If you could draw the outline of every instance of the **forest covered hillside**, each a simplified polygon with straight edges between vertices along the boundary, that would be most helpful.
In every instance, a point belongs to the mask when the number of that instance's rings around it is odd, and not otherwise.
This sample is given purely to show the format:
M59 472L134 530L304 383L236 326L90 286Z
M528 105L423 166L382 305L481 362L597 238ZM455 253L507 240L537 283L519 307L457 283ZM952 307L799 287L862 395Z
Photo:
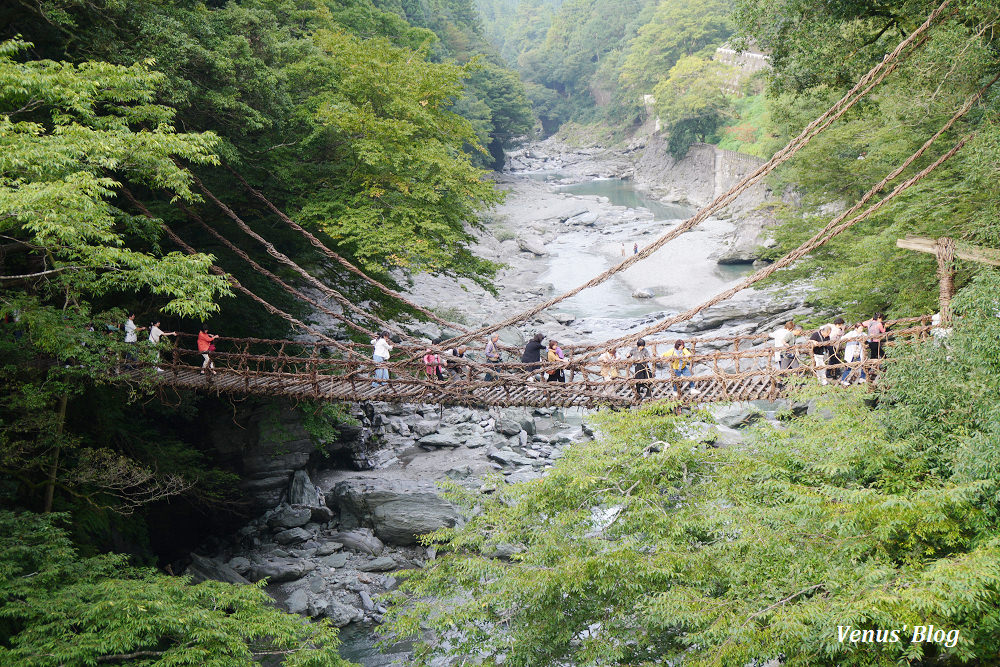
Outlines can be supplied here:
M475 254L476 242L500 229L487 213L506 196L494 181L508 151L538 136L600 137L616 151L661 141L674 164L698 141L767 159L918 29L943 0L161 0L41 0L0 6L0 432L0 665L345 665L332 623L276 609L265 584L193 583L174 569L209 532L232 535L251 510L241 491L241 439L233 436L227 460L211 440L259 406L276 433L288 425L272 415L293 415L310 457L332 458L324 444L354 426L345 405L233 399L165 388L154 380L174 336L212 332L270 342L321 327L324 345L368 344L381 322L416 324L429 316L359 276L402 289L422 273L456 280L454 291L496 293L501 261ZM740 447L712 447L693 433L706 414L671 401L589 416L598 438L572 445L543 478L519 484L492 480L450 490L468 521L423 538L425 556L393 595L375 602L387 642L413 642L415 662L471 659L514 665L666 664L936 665L997 664L1000 647L1000 444L998 276L990 264L958 260L952 327L922 344L893 350L877 383L841 392L805 386L775 422L759 423ZM956 155L876 213L770 279L772 285L809 283L809 319L923 315L939 308L936 258L895 247L902 236L948 237L989 250L1000 246L1000 9L994 0L947 0L928 30L853 107L770 177L771 261L796 248L921 147L928 146L881 194L959 145ZM722 45L766 54L770 66L746 77L716 52ZM341 308L370 313L362 323L314 324L318 306L329 313L334 286ZM898 635L899 641L844 641L841 627ZM498 235L495 243L540 258L547 250ZM913 634L932 625L948 632L940 641ZM165 339L146 344L154 324Z

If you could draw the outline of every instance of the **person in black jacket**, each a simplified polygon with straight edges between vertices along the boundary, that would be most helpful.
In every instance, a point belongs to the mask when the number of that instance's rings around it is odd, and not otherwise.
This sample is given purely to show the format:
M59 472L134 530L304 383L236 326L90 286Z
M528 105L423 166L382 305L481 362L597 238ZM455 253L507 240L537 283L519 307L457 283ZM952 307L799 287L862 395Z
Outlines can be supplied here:
M821 385L828 385L825 367L827 363L827 358L830 353L830 325L824 325L809 337L809 342L811 343L816 375Z
M528 364L527 369L532 372L536 371L540 367L541 355L545 348L543 344L544 335L540 333L536 333L533 337L526 345L521 358L522 363Z

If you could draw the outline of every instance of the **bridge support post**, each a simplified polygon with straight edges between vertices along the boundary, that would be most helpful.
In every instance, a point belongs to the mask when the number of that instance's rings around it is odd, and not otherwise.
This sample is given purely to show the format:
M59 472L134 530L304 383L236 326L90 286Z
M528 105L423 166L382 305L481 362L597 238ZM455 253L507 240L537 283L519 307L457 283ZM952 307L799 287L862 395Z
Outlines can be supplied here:
M945 328L951 320L950 305L954 292L954 276L955 241L947 237L941 237L936 241L935 254L938 266L937 270L939 282L940 325Z

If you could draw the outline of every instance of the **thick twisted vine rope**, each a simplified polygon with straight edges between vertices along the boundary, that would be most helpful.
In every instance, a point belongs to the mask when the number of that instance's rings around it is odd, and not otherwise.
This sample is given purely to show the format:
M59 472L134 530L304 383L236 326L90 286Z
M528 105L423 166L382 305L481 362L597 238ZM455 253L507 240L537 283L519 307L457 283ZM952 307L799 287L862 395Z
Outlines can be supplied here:
M800 259L813 250L823 245L856 224L866 219L885 206L904 191L924 178L957 153L974 135L965 136L951 149L917 174L900 184L889 194L877 203L860 214L844 222L851 215L855 213L925 153L935 141L952 128L954 124L968 113L971 109L1000 78L999 74L965 101L962 106L949 120L912 155L865 194L856 205L835 218L813 237L775 262L753 274L736 285L685 312L650 326L636 333L607 342L600 347L588 352L586 356L598 354L605 350L634 342L646 335L661 332L679 322L687 320L703 310L727 299Z
M650 256L670 241L693 228L733 201L742 193L789 159L860 100L894 70L901 55L912 45L916 50L926 42L926 33L951 2L946 0L930 14L922 25L905 39L878 64L862 77L853 88L791 141L768 161L728 191L703 208L691 218L677 226L635 254L587 282L553 298L495 324L443 341L442 346L454 346L497 331L525 320L554 305L604 281Z
M283 253L278 250L274 245L251 228L229 207L208 190L197 176L192 175L193 181L198 188L207 197L246 234L261 244L270 256L292 269L301 276L311 285L340 304L344 309L352 312L356 315L374 322L381 328L389 330L407 340L415 340L400 328L355 305L352 301L339 292L320 281ZM249 259L244 253L239 253L245 259Z
M294 327L302 330L310 334L332 346L338 347L342 345L340 342L313 328L286 312L274 306L245 287L233 276L227 273L219 267L214 264L208 268L212 274L226 278L232 287L244 294L263 307L266 311L287 321ZM162 220L153 215L142 203L138 201L127 187L122 185L118 187L125 196L144 216L152 221L157 222L171 240L189 254L193 255L199 252L185 242Z
M431 311L412 301L402 294L386 286L370 277L359 268L325 245L314 235L293 220L270 201L258 190L254 188L238 173L229 166L229 170L248 192L258 199L287 225L301 234L320 252L338 263L346 269L383 293L401 302L413 310L422 314L439 325L463 332L469 332L467 328L459 324L445 320Z
M358 332L374 338L376 333L333 311L301 291L288 284L275 274L259 264L246 253L205 222L200 216L178 200L177 205L189 218L193 220L231 251L236 254L247 263L256 271L269 279L291 295L309 304L318 310L338 320ZM352 347L338 344L338 348L355 354Z
M946 123L915 152L874 186L852 207L832 220L811 238L778 260L748 277L736 285L714 296L708 300L684 312L650 326L636 333L600 344L589 349L585 356L599 354L608 349L635 342L640 338L664 331L675 324L690 319L703 310L727 299L800 259L813 250L825 244L844 231L872 215L904 191L921 180L960 150L971 137L967 136L948 152L918 174L897 186L892 192L874 206L844 223L849 217L859 211L873 198L924 154L940 137L951 129L986 93L1000 79L999 74L971 96L964 103Z

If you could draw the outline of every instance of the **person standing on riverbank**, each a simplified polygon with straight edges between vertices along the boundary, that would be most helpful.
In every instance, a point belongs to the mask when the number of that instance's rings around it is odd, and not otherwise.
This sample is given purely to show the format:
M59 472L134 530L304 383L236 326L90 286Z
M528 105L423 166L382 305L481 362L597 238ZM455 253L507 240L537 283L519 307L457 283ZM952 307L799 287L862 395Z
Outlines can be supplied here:
M625 257L626 253L626 247L624 242L622 242L621 247L621 256L624 257Z
M633 248L633 252L634 254L638 254L639 249L637 243L635 243Z
M387 361L393 348L387 332L381 331L377 337L371 341L373 348L373 361L377 364L381 364ZM383 367L376 367L374 375L376 381L372 381L372 386L385 386L384 380L389 380L389 372L387 368Z
M200 373L206 375L206 370L210 371L212 375L216 375L214 363L211 359L211 355L215 350L215 345L214 341L219 335L209 334L207 325L203 325L200 330L197 341L197 348L203 358L203 362Z

